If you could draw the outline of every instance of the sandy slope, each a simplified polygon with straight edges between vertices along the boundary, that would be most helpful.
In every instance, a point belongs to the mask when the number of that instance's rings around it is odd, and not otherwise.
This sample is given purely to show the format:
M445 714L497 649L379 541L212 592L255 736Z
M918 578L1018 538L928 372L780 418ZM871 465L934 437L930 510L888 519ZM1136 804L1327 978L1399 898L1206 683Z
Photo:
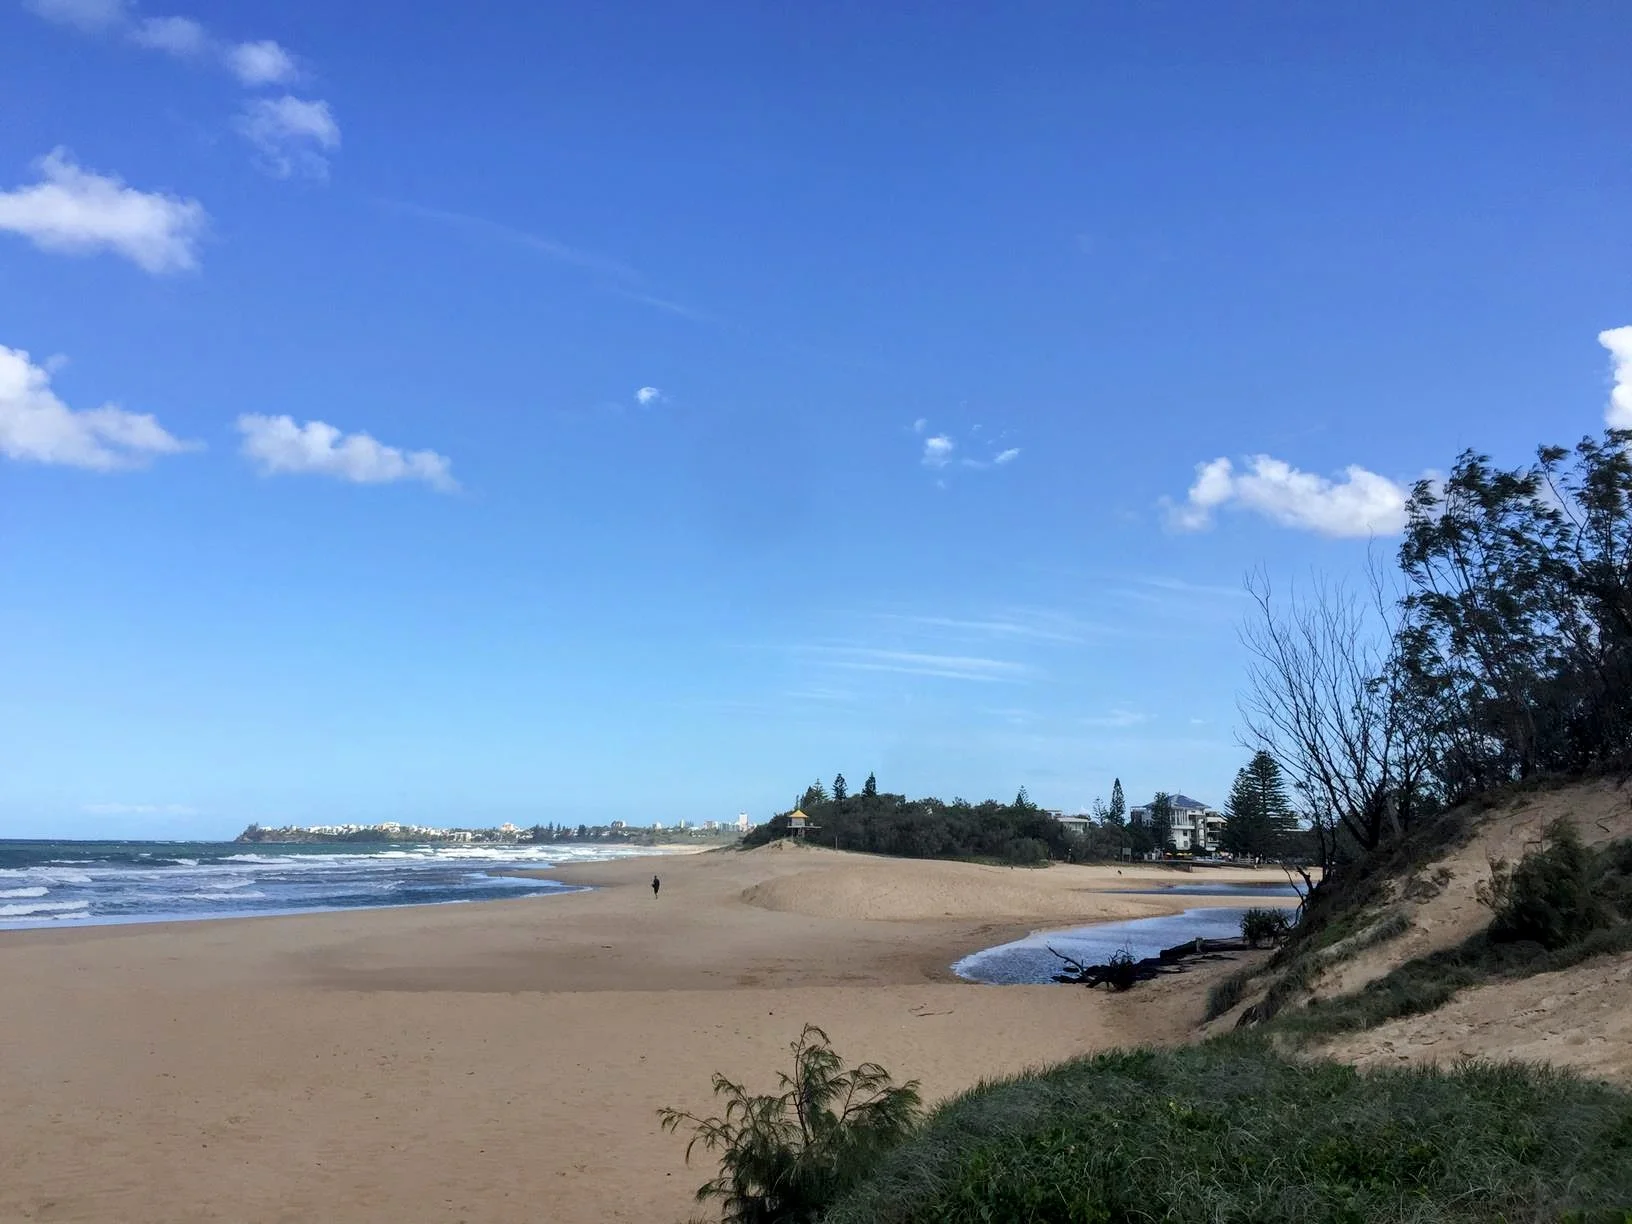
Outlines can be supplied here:
M1119 997L1058 987L982 987L956 982L946 968L958 956L1040 927L1182 909L1209 898L1112 895L1109 890L1176 879L1155 869L1067 868L1034 871L868 858L807 849L620 861L561 872L596 892L489 904L139 927L0 934L0 1220L197 1221L656 1221L684 1219L700 1171L683 1166L680 1141L659 1133L654 1112L664 1104L707 1107L709 1073L719 1068L764 1085L804 1021L824 1024L848 1057L876 1059L940 1097L988 1077L1115 1043L1183 1040L1214 966ZM660 900L647 887L653 869L665 880Z
M1395 1065L1422 1061L1453 1062L1462 1058L1513 1058L1571 1068L1595 1077L1632 1085L1632 953L1518 981L1466 991L1436 1012L1391 1023L1348 1038L1329 1052L1362 1065Z
M1562 972L1467 991L1434 1013L1393 1022L1334 1043L1321 1052L1367 1064L1453 1061L1458 1057L1520 1058L1571 1066L1586 1073L1632 1083L1632 957L1595 960ZM1398 889L1393 902L1412 919L1407 934L1369 950L1326 974L1315 986L1316 993L1327 996L1357 990L1407 960L1460 942L1491 922L1491 912L1476 901L1475 887L1489 877L1491 859L1515 861L1536 844L1543 826L1559 816L1571 819L1589 845L1632 835L1632 793L1604 781L1522 796L1485 816L1473 841L1418 873L1413 884Z

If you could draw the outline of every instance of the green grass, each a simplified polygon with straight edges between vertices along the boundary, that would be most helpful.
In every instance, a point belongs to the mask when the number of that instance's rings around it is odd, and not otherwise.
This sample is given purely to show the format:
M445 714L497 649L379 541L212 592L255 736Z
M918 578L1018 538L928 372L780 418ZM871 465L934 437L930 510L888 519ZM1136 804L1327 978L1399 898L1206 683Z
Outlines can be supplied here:
M1355 956L1362 951L1404 934L1412 926L1409 917L1403 910L1395 910L1368 926L1355 922L1345 924L1343 934L1336 939L1322 939L1314 941L1284 966L1259 1007L1258 1016L1267 1019L1276 1014L1291 997L1309 988L1321 972ZM1210 989L1203 1017L1204 1021L1213 1020L1238 1004L1253 981L1273 967L1268 965L1249 966L1221 980Z
M1512 980L1569 968L1594 957L1632 951L1632 922L1593 932L1561 948L1550 950L1536 943L1499 943L1484 931L1453 947L1409 961L1356 993L1322 1000L1316 1005L1284 1011L1276 1018L1274 1028L1299 1042L1370 1028L1387 1021L1436 1010L1464 989L1503 980Z
M1632 1096L1540 1068L1489 1065L1365 1073L1335 1063L1281 1058L1262 1039L1233 1037L1182 1050L1107 1053L974 1091L938 1109L916 1136L887 1156L873 1176L822 1216L825 1224L1072 1224L1151 1221L1206 1224L1258 1221L1425 1224L1430 1221L1556 1221L1575 1211L1581 1220L1618 1220L1632 1204Z
M1275 1021L1278 1030L1299 1042L1367 1028L1392 1020L1435 1010L1469 987L1563 970L1596 956L1632 951L1632 841L1614 841L1591 851L1585 848L1566 825L1550 826L1545 847L1528 855L1515 866L1493 865L1492 884L1483 891L1496 913L1491 926L1455 946L1409 961L1357 992L1286 1011L1286 1004L1309 989L1322 953L1313 952L1292 961L1267 993L1254 1018ZM1356 951L1371 938L1363 933L1341 947Z

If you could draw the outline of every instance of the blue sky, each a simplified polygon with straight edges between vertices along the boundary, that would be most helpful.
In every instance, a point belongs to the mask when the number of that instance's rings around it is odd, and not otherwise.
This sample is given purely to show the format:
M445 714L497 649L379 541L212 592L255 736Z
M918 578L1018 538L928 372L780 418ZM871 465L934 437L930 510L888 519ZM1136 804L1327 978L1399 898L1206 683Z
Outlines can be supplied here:
M0 836L225 836L247 823L399 818L438 823L764 816L836 770L914 794L1033 797L1076 809L1122 778L1132 798L1162 786L1218 802L1245 754L1237 742L1242 574L1351 573L1397 529L1403 485L1474 445L1509 463L1603 426L1616 374L1632 377L1632 114L1624 62L1632 11L1619 3L818 5L486 6L283 3L177 8L102 0L0 0Z

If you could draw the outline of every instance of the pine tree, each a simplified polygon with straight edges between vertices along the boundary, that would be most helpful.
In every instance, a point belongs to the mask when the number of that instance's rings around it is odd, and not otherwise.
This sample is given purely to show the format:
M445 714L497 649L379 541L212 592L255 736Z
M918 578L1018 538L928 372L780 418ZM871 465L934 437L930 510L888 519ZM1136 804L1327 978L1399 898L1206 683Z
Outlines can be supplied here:
M832 789L833 800L838 803L844 802L848 796L847 781L841 772L835 778Z
M1249 764L1238 771L1226 807L1226 823L1223 846L1233 854L1255 857L1273 856L1281 851L1287 837L1296 827L1296 820L1287 797L1284 781L1279 765L1269 752L1261 750L1255 753Z
M876 778L874 774L870 772L865 782L862 794L865 799L872 799L877 797L878 793Z
M1171 845L1173 819L1171 797L1168 792L1157 792L1150 806L1149 815L1150 832L1154 843L1154 848L1165 854Z
M1125 823L1127 810L1124 792L1120 779L1113 780L1110 802L1106 817L1109 822L1119 826Z
M1022 785L1017 795L1014 805L1016 809L1023 811L1029 810L1034 806L1031 801L1027 789Z

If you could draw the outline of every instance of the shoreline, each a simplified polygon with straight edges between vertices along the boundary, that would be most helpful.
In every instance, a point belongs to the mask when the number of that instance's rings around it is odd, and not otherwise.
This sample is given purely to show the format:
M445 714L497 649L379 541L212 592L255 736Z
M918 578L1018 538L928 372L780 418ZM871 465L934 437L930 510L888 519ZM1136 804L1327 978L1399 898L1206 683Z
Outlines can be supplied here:
M1027 871L939 861L887 859L800 847L665 856L661 898L650 896L653 855L634 855L550 871L548 878L592 888L540 898L211 920L0 932L0 1017L12 1056L0 1062L0 1219L167 1221L313 1219L583 1222L685 1219L709 1164L685 1165L682 1144L656 1127L659 1106L711 1111L714 1071L768 1087L804 1022L822 1025L846 1061L877 1060L899 1079L919 1078L930 1102L990 1078L1110 1046L1185 1041L1193 1036L1207 985L1228 963L1147 984L1123 997L1058 986L983 986L956 979L950 966L963 956L1034 932L1165 913L1233 899L1110 891L1196 881L1189 872L1073 866Z
M489 877L537 880L562 885L560 891L539 891L519 896L405 902L393 904L295 907L232 913L169 913L153 916L63 918L11 926L0 920L0 948L15 936L88 934L107 928L167 928L387 912L510 905L524 902L563 898L585 892L645 883L645 878L625 879L623 873L597 874L595 869L651 859L679 859L705 855L754 853L734 846L682 846L674 848L647 848L602 859L564 862L552 867L488 867L480 873ZM1119 867L1108 863L1069 864L1053 863L1043 868L1002 866L947 859L914 859L813 847L796 847L791 852L837 855L849 860L891 863L947 864L989 871L1036 872L1059 870L1115 871L1118 876L1131 869L1143 873L1128 879L1152 886L1144 888L1106 887L1098 895L1113 897L1173 898L1175 904L1146 912L1092 918L1079 925L1173 915L1195 908L1224 907L1250 900L1253 905L1286 906L1297 904L1295 898L1283 896L1237 896L1181 893L1177 890L1200 883L1185 869L1153 863ZM1255 878L1211 882L1246 889L1257 883L1276 886L1287 882L1270 867L1207 866L1203 871L1250 872ZM1056 925L1023 929L1011 922L1001 928L1011 933L999 942L1068 928ZM565 878L588 873L585 879Z

